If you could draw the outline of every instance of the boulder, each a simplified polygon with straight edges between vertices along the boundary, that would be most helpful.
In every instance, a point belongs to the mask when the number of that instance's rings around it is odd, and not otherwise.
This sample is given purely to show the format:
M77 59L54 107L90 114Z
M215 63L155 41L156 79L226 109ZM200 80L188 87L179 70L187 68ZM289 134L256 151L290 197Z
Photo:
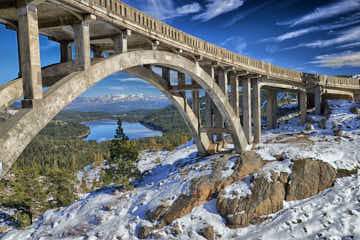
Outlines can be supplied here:
M190 195L180 195L171 206L165 213L161 218L161 225L167 225L171 223L175 220L191 212L193 208L200 205L208 200L215 191L215 180L211 178L212 177L207 175L194 180L191 185L190 190Z
M213 227L209 225L201 229L198 233L206 239L209 240L215 240L215 235L216 235Z
M305 199L314 195L332 186L337 177L336 169L327 163L319 160L309 159L302 159L295 161L292 167L292 173L289 179L289 182L287 186L287 191L286 200L288 201Z
M219 212L226 220L228 227L235 228L245 226L251 223L257 223L263 221L267 215L278 211L283 208L283 201L285 198L285 187L288 177L286 173L277 173L273 172L270 179L264 174L257 175L251 185L251 194L243 197L229 197L224 190L220 193L217 199L217 208Z
M142 225L140 225L137 230L138 234L138 238L141 239L145 239L151 236L154 229L152 226Z

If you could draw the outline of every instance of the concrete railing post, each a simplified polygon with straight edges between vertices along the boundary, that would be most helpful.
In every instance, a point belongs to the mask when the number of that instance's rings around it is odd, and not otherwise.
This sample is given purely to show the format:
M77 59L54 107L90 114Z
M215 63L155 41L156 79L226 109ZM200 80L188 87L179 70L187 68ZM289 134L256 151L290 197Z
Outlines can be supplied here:
M253 140L252 131L252 110L251 91L251 79L249 78L245 78L240 82L242 82L242 86L243 92L242 98L243 122L243 126L246 137L249 144L251 144Z
M42 80L41 67L40 57L39 38L38 19L37 12L37 6L30 4L25 4L18 7L17 11L18 19L18 34L19 40L20 62L23 81L23 91L24 99L22 102L22 108L32 108L34 104L34 101L39 100L43 98Z
M74 32L75 42L74 40L75 46L75 63L80 66L81 66L85 69L84 70L89 68L91 64L91 60L90 55L91 51L90 46L90 41L89 22L87 21L82 21L82 22L73 26Z
M258 79L252 79L253 97L253 103L252 105L253 109L252 110L253 114L254 130L254 142L255 144L260 143L261 139L261 96L260 91L261 89Z
M268 89L267 94L267 107L266 111L267 117L267 127L268 129L272 129L277 127L277 94L276 90L272 89Z

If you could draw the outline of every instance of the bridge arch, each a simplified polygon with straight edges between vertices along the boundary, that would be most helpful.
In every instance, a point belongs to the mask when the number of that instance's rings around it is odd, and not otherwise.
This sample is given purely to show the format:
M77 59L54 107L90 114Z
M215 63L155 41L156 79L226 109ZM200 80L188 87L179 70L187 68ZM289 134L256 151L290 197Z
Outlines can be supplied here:
M0 175L7 172L11 167L14 161L18 158L25 148L38 133L52 119L64 108L79 96L96 83L115 73L128 70L138 66L149 65L159 65L172 68L187 74L203 88L210 97L224 119L231 132L232 137L235 149L238 153L249 149L249 146L240 123L240 119L234 112L226 96L208 73L203 70L199 65L179 55L169 52L153 50L141 50L114 55L100 62L94 64L85 71L74 72L63 78L54 84L45 94L43 99L35 103L33 109L23 109L16 115L11 123L0 130L0 152L3 154L0 157L1 168Z

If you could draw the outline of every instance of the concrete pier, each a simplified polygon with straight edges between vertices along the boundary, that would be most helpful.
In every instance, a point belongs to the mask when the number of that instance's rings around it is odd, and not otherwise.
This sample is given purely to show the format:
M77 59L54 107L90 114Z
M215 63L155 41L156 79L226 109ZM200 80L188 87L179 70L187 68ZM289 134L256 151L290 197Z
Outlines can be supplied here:
M90 67L91 63L90 52L91 54L90 45L90 32L89 22L87 21L82 21L81 23L77 24L76 23L73 27L75 38L74 42L75 46L75 63L85 69L87 69Z
M252 90L253 95L252 110L253 115L254 131L254 143L256 144L260 143L261 139L261 131L262 133L261 124L261 91L260 93L261 88L257 78L253 79L252 80L252 86L253 92Z
M32 4L25 4L20 6L17 10L18 20L18 30L20 57L21 73L23 80L23 94L24 98L22 101L22 108L31 108L36 103L34 102L43 98L41 67L40 57L39 38L37 7Z
M276 90L272 89L268 89L267 92L267 105L266 109L267 127L269 129L273 129L277 127L277 107L278 109L277 102L277 94Z
M243 109L242 107L243 113L243 124L244 132L249 143L252 143L253 139L252 128L252 104L251 97L252 99L251 92L251 79L249 78L243 78L241 82L242 82L242 86L243 90L242 100L243 104L242 103Z

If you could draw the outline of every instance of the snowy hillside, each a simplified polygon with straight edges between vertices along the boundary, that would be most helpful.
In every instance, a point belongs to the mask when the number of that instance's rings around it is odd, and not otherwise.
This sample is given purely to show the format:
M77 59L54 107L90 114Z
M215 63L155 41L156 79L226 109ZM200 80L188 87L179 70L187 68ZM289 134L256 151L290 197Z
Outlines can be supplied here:
M223 179L233 174L238 155L218 155L202 158L197 157L195 146L190 144L181 147L172 152L144 153L138 165L144 176L133 191L125 191L120 188L112 187L87 194L80 200L66 208L48 211L30 227L22 231L12 231L1 238L7 240L34 239L137 239L141 226L148 226L152 224L146 216L148 212L163 204L172 204L182 194L188 194L191 183L194 179L211 174L221 164L220 174ZM269 216L264 222L242 228L229 228L217 209L216 198L211 199L192 209L190 213L177 219L169 225L160 227L149 239L204 239L203 230L210 226L216 239L353 239L360 239L360 172L351 176L337 179L334 186L313 197L299 201L287 201L282 210ZM261 169L260 174L267 174L271 172L290 172L291 160L307 157L322 160L337 169L353 170L360 167L360 116L350 112L351 103L344 101L331 102L332 113L327 122L316 116L311 117L315 130L307 131L294 119L274 130L265 132L262 144L257 147L256 152L268 163ZM246 179L226 187L224 191L232 199L252 194ZM286 159L280 162L272 162L280 158Z

